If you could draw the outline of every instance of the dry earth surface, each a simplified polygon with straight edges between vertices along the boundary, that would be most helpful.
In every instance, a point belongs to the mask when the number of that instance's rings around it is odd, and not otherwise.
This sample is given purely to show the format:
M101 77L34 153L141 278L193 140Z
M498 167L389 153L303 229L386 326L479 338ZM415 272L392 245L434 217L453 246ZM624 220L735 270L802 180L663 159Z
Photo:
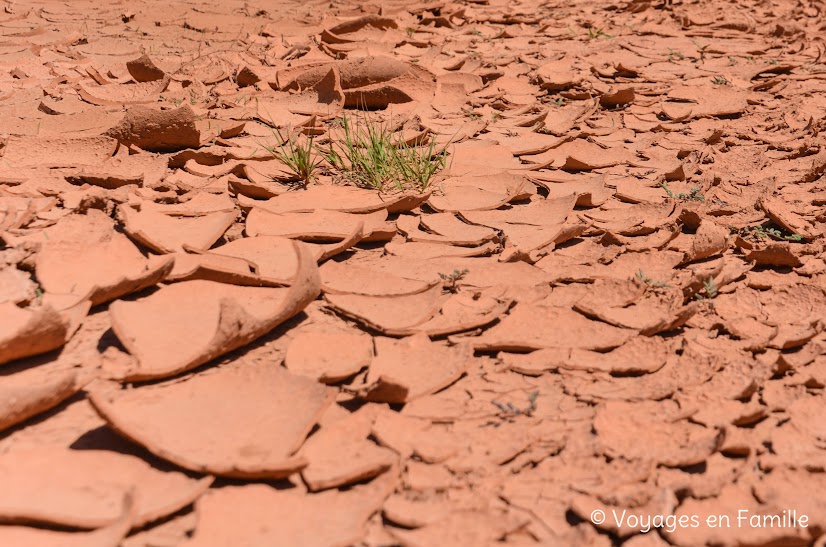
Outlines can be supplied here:
M363 5L355 2L58 2L2 2L0 39L0 545L121 547L372 546L789 546L822 544L826 523L826 258L823 233L826 197L825 3L819 0L399 1ZM324 161L321 151L342 139L344 115L382 125L406 151L445 151L448 160L427 187L367 189ZM686 526L640 534L639 522L616 523L613 515L730 516L731 526ZM311 150L318 168L306 186L280 158L275 129ZM736 524L740 509L752 515L806 514L808 521L767 528ZM590 522L594 510L606 511L605 523Z

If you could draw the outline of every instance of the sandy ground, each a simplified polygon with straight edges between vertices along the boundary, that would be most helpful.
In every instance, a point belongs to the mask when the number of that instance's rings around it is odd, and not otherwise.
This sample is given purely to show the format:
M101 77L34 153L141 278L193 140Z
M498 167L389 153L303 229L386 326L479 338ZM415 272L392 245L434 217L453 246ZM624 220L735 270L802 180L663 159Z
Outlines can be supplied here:
M0 546L166 547L331 546L823 546L826 528L826 266L823 239L826 197L824 1L720 0L382 2L211 2L3 2L0 23ZM274 129L318 150L342 140L342 117L366 119L409 146L446 151L447 164L427 186L379 191L354 185L345 171L322 163L306 188L269 148L277 145Z

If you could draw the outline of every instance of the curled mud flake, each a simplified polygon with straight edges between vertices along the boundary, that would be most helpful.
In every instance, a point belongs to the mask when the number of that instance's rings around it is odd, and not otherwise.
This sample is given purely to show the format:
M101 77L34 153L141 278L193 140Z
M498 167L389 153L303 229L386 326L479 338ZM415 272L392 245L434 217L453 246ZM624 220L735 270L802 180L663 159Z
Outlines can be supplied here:
M172 110L161 110L140 106L133 106L128 109L119 123L106 131L105 135L113 138L125 146L135 146L143 150L163 152L175 151L190 148L198 148L200 144L200 133L195 124L196 117L193 111L188 105Z
M31 275L14 267L0 268L0 303L4 303L10 302L17 305L21 305L34 300L37 296L37 285L31 280Z
M659 467L656 472L656 483L658 487L677 491L686 492L690 496L697 499L704 499L719 496L723 488L734 482L747 471L747 467L742 461L717 453L709 457L699 469L690 467L685 469Z
M592 142L582 139L577 139L565 143L544 153L530 157L530 161L542 165L548 165L573 172L601 169L625 164L633 160L634 155L623 147L604 147Z
M155 293L135 301L118 301L110 305L113 329L118 338L136 360L136 364L120 372L120 376L128 380L163 378L194 368L256 339L298 313L320 294L320 281L315 258L310 251L299 244L293 243L298 259L298 269L289 289L242 287L206 281L189 281L166 286ZM180 344L180 340L187 340L187 344Z
M324 30L321 36L322 41L332 44L364 41L373 38L380 40L387 40L387 30L398 29L398 24L394 19L373 15L368 15L357 19L343 22ZM403 34L399 32L400 38Z
M753 245L744 255L745 260L761 266L773 266L797 268L803 265L801 258L795 249L793 245L787 242L769 242L769 243Z
M509 149L494 142L476 141L466 141L451 147L449 165L446 175L457 177L489 176L491 172L497 172L520 169L521 165L518 159L513 156ZM491 182L483 180L481 182Z
M99 106L114 106L155 103L167 88L171 79L166 75L159 80L140 83L126 84L93 85L89 83L79 82L77 90L79 95L86 102Z
M689 345L680 356L671 355L665 365L655 372L641 376L622 376L618 377L596 376L592 373L567 373L564 382L566 391L577 396L580 400L593 401L618 400L629 401L661 400L684 388L702 385L716 375L725 364L725 358L713 354L707 355L694 345Z
M0 493L0 515L4 521L29 522L85 529L97 528L110 525L122 515L124 496L134 491L136 506L130 527L139 527L174 513L193 502L207 490L213 477L195 479L176 471L160 471L137 457L104 450L74 450L44 446L36 449L13 450L0 456L0 473L9 488ZM51 496L36 495L46 487Z
M462 247L447 245L440 243L416 242L407 242L397 237L385 245L385 252L393 256L417 261L442 259L452 257L459 258L491 256L500 249L500 244L489 242L473 247Z
M387 447L393 450L406 460L414 455L427 463L440 463L456 455L463 445L448 428L434 424L429 420L405 416L389 410L378 412L370 433L381 446Z
M826 454L824 454L822 442L817 440L813 435L798 428L793 423L789 422L773 429L770 433L770 440L772 448L772 453L761 456L761 465L770 468L778 466L785 466L794 469L803 469L814 472L826 472Z
M160 457L193 471L240 478L283 478L306 466L308 461L297 453L308 434L335 396L335 391L307 378L296 376L279 367L261 364L228 365L181 381L175 381L128 390L109 389L105 386L93 386L92 403L99 413L115 431ZM210 423L210 428L193 428L193 423ZM237 394L230 404L229 393ZM228 404L214 404L219 398Z
M546 371L559 369L607 372L618 375L628 374L629 375L651 373L661 369L666 363L671 350L669 343L659 337L638 337L630 340L619 347L607 353L577 349L565 350L557 348L550 348L526 354L500 354L504 364L511 370L525 374L532 375Z
M823 496L826 489L823 473L814 473L801 470L793 470L779 466L770 473L761 476L760 481L754 485L754 495L760 502L779 508L796 510L798 517L804 515L808 517L807 528L823 528L824 517L821 509L826 501Z
M496 239L496 232L489 228L467 224L460 221L454 215L447 213L438 213L434 215L427 215L427 217L442 217L438 219L433 219L431 225L424 226L425 218L409 215L401 215L396 221L397 230L406 237L407 241L414 242L422 242L441 243L450 245L474 247ZM435 231L433 226L440 227L441 231L450 235L443 235ZM425 231L420 223L429 230Z
M575 496L571 502L571 511L584 520L591 520L593 514L609 515L603 522L594 523L597 528L624 538L640 533L642 527L633 519L614 518L614 515L645 515L645 520L650 515L671 515L678 504L678 500L674 493L666 489L661 489L654 495L649 494L644 486L640 485L637 489L644 491L638 494L637 499L632 499L628 505L620 503L606 503L594 496L580 494Z
M353 319L370 328L386 334L396 335L415 332L420 325L433 318L439 311L447 298L439 286L433 286L425 291L391 296L371 296L355 294L324 294L325 300L330 307L346 317Z
M577 195L576 206L589 208L602 206L612 196L612 191L606 187L604 177L600 175L573 175L565 176L549 175L539 172L528 174L529 180L542 187L548 192L547 198L552 199L561 198L573 194Z
M568 219L573 216L573 211L577 198L575 193L559 198L533 202L518 209L483 211L464 211L460 213L461 218L474 224L494 228L501 231L506 236L506 252L517 255L513 259L523 259L529 262L535 262L556 245L578 236L584 231L586 225L573 222L568 223Z
M4 545L24 545L28 547L118 547L128 534L137 516L138 506L134 499L133 492L128 492L123 496L121 516L107 525L90 532L71 532L50 530L42 528L8 525L0 525L0 542Z
M61 347L71 338L90 309L91 301L82 300L69 308L59 309L48 303L35 307L21 308L10 302L0 304L0 365L17 359L42 354Z
M24 421L56 406L80 390L84 382L78 377L78 373L74 370L59 366L40 365L41 366L9 374L0 377L0 431Z

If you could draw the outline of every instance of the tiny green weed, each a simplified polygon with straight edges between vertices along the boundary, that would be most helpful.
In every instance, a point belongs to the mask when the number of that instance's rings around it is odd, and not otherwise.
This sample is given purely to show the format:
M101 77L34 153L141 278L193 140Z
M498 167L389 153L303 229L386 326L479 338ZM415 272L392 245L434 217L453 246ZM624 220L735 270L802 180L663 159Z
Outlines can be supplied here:
M609 38L613 38L614 36L604 32L603 28L591 27L587 29L587 33L588 39L597 39L601 37Z
M702 291L695 294L694 297L697 301L702 302L707 302L713 305L713 303L709 302L718 296L718 288L715 280L711 276L705 281L703 283L703 287Z
M667 185L664 181L659 184L664 190L669 198L675 199L681 201L705 201L705 196L702 194L700 189L695 187L690 190L688 194L683 192L675 194Z
M438 273L443 282L443 288L445 291L455 293L458 289L456 283L464 277L470 271L467 269L459 270L455 269L451 274Z
M315 147L312 136L299 143L299 139L292 137L284 138L280 131L276 130L273 134L277 136L279 144L277 147L264 147L268 152L287 166L294 175L306 186L314 180L316 170L320 163L321 159L314 156Z
M761 226L748 227L738 231L743 236L752 235L760 239L770 239L780 241L799 242L803 240L803 237L799 234L794 233L786 235L780 230L776 228L766 227L761 225Z
M657 281L649 277L640 269L635 275L636 278L645 284L651 287L656 288L661 288L668 287L668 283L661 281Z

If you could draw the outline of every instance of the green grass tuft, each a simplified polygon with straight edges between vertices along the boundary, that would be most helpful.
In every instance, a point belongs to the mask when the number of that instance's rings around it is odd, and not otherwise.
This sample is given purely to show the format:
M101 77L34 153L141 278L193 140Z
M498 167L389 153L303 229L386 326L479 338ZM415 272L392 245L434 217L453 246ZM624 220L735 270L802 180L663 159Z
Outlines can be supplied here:
M399 191L412 190L423 192L427 189L436 173L446 167L447 153L445 147L437 151L435 141L431 140L429 145L424 147L410 146L381 122L373 121L365 116L363 120L353 120L345 114L338 125L341 129L341 139L335 140L331 135L331 142L323 152L329 164L347 178L359 186L386 191L389 185Z

